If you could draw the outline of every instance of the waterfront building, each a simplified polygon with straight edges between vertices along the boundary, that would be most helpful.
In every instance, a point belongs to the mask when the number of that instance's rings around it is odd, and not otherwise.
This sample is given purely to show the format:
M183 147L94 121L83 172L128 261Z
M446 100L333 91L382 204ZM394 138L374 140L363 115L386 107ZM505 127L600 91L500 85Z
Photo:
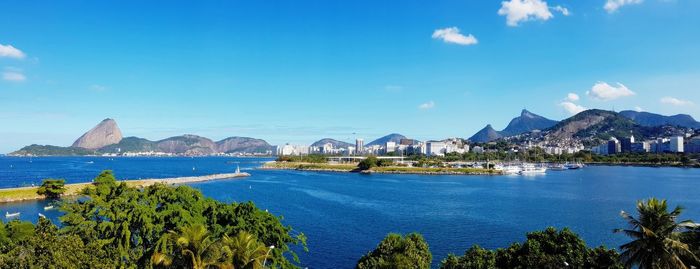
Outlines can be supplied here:
M616 154L621 152L621 144L619 140L617 138L613 137L608 141L607 146L607 154L609 155Z
M685 144L684 152L691 153L700 153L700 137L694 137L690 139L689 139L686 145Z
M445 142L439 141L427 141L426 144L426 152L425 154L429 156L444 156L447 146Z
M626 153L632 152L632 144L636 143L635 142L634 136L631 136L627 138L623 138L620 140L621 146L621 152Z
M641 142L636 142L631 145L631 152L639 153L643 153L650 152L651 149L650 144L649 142L643 141Z
M362 139L356 139L355 148L356 154L363 154L364 150L364 140Z
M384 149L385 153L395 152L396 150L396 142L392 141L389 141L385 143L385 147Z
M678 153L680 152L684 152L684 142L683 136L674 136L676 137L671 137L670 140L669 151L672 152Z

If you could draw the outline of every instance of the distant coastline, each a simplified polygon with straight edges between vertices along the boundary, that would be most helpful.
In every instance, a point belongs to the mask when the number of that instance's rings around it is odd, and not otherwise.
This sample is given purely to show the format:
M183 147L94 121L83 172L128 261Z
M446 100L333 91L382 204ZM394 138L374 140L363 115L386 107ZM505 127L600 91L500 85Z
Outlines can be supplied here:
M250 174L243 172L239 173L231 173L215 174L200 176L165 178L144 179L134 180L122 180L117 182L122 182L132 187L145 187L156 184L171 184L169 185L192 183L216 180L246 177L250 176ZM45 199L45 197L37 194L38 185L37 187L28 187L6 188L0 189L0 203L6 203L33 200L40 200ZM69 197L79 195L81 190L88 186L92 185L92 183L74 183L65 185L66 191L63 196Z
M368 170L359 170L356 164L339 164L317 163L295 162L282 162L272 161L264 164L260 169L269 170L291 170L308 171L331 172L341 172L348 173L353 172L370 174L374 173L391 174L413 174L436 175L501 175L503 172L492 169L470 168L435 168L413 167L394 166L380 167L374 167Z

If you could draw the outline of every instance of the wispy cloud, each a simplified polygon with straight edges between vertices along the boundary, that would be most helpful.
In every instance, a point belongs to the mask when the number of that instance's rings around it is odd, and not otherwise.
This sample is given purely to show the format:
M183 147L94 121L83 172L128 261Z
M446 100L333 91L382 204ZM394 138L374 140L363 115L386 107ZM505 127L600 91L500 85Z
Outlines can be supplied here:
M432 39L438 39L442 40L447 43L452 43L462 45L474 45L478 43L478 40L471 34L466 36L460 33L460 30L456 27L448 27L450 28L439 29L435 30L432 35Z
M574 115L586 110L587 108L569 101L566 101L559 103L559 106L572 115Z
M419 105L418 108L422 110L426 110L434 108L435 104L434 101L430 101Z
M560 13L567 17L570 13L567 8L560 6L549 6L545 1L539 0L510 0L501 2L501 7L498 11L498 14L502 16L506 16L506 22L508 26L517 26L522 22L533 20L537 20L546 21L554 17L550 9Z
M6 57L11 58L22 59L26 57L25 53L24 53L20 50L16 48L11 45L6 45L0 44L0 57Z
M643 108L639 106L635 106L634 109L635 111L639 112L643 112L644 110Z
M2 73L2 79L6 81L15 82L22 82L26 80L26 76L23 74L19 72L15 71L6 71Z
M691 105L694 103L693 102L686 100L681 99L667 96L660 99L660 101L662 104L666 104L676 106L682 106Z
M620 8L626 5L630 5L639 4L643 2L643 0L607 0L604 6L604 9L609 13L613 13L617 11Z
M578 94L574 93L568 93L566 98L565 99L565 100L573 102L578 101L580 98Z
M598 81L587 93L587 95L595 99L604 101L608 101L616 99L623 97L632 96L637 94L626 87L626 86L618 82L617 86L613 86L605 82Z

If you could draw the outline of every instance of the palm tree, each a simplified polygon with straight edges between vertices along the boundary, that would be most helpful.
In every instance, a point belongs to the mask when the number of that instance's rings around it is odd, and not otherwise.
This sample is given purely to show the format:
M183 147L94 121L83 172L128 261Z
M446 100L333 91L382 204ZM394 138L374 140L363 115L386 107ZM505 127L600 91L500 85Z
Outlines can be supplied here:
M260 269L264 268L264 263L268 256L272 248L268 249L264 244L259 242L254 235L244 231L240 231L235 237L224 236L221 243L224 247L225 256L227 261L231 262L231 263L235 269Z
M683 221L676 224L676 220L682 211L682 207L677 207L669 213L666 200L660 200L652 198L646 201L638 201L636 206L639 215L637 219L622 210L621 215L630 225L631 229L616 229L615 232L622 232L634 240L621 246L621 260L628 268L637 265L641 269L653 268L654 269L675 268L688 269L690 263L696 263L698 259L691 250L689 245L681 241L681 231L694 225L693 221Z
M151 262L155 265L161 265L168 266L172 265L174 261L178 259L186 261L190 264L192 269L204 269L209 267L230 268L230 264L222 261L223 253L220 251L221 247L216 240L212 238L206 228L203 224L195 224L193 225L188 225L180 229L179 234L171 230L163 236L159 242L158 250L152 255Z

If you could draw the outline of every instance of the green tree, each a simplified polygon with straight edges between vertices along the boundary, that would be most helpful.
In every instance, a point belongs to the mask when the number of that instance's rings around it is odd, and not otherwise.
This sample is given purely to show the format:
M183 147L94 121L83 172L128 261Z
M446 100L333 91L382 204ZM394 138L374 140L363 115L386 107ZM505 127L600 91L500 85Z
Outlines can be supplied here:
M653 197L648 200L638 201L636 207L638 214L636 218L622 210L621 215L629 224L630 229L616 229L615 232L622 232L633 240L621 246L621 258L624 264L629 267L637 266L641 269L654 268L689 268L690 264L698 263L698 258L692 251L690 246L681 240L681 231L689 227L695 227L694 223L688 220L677 223L677 219L683 210L680 206L669 212L666 200L659 200Z
M368 156L368 157L359 162L358 167L361 170L368 170L374 167L377 167L378 161L377 157L373 156Z
M363 256L358 262L356 266L357 269L373 269L377 268L398 269L410 268L421 269L425 269L430 268L432 257L428 245L420 234L414 233L409 234L404 237L398 234L391 233L379 243L376 249Z
M491 269L496 268L496 253L493 251L487 250L477 245L474 245L469 249L465 252L464 256L458 257L453 254L449 254L447 258L441 262L440 268L445 269Z
M45 196L46 198L55 199L60 198L60 196L64 194L66 190L65 185L65 179L44 179L41 186L37 189L37 194Z
M112 170L103 170L98 176L93 179L93 184L96 188L98 193L104 195L108 194L109 191L117 185L117 182Z
M268 247L258 241L255 236L247 232L244 231L233 237L224 236L221 242L224 248L225 256L225 260L231 264L233 268L242 269L262 269L266 263L266 261L271 251L274 250L274 246Z
M157 250L151 257L153 264L158 265L170 266L174 264L185 265L190 268L197 269L204 269L213 266L225 267L230 265L222 261L223 254L220 250L222 249L215 238L214 239L203 224L195 224L182 227L179 232L170 231L164 235L159 242Z

